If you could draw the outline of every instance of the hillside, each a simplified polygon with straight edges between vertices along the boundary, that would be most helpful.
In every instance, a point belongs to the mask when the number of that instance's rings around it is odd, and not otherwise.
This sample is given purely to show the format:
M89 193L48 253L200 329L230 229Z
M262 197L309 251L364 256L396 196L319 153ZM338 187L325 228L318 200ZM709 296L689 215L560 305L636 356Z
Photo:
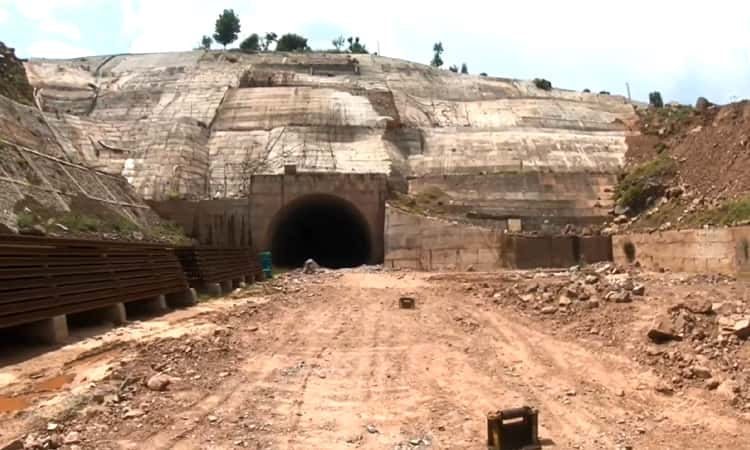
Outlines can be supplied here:
M379 173L388 175L391 191L414 195L435 190L445 193L458 214L478 213L500 222L511 216L524 219L528 228L602 222L612 206L611 192L624 160L627 124L635 119L634 108L621 97L560 90L540 90L532 82L457 74L414 63L371 55L261 53L195 51L178 53L90 57L71 60L31 60L25 65L32 85L39 90L40 103L69 153L89 165L126 177L140 195L152 200L242 198L252 174L282 174L285 165L295 165L298 172L337 173Z
M626 172L629 176L625 181L643 190L641 208L631 208L630 216L642 209L646 209L632 219L633 223L624 227L639 230L701 227L746 224L750 219L750 178L746 175L750 169L750 102L745 101L724 106L705 105L701 109L683 106L640 111L640 133L628 137L628 146Z

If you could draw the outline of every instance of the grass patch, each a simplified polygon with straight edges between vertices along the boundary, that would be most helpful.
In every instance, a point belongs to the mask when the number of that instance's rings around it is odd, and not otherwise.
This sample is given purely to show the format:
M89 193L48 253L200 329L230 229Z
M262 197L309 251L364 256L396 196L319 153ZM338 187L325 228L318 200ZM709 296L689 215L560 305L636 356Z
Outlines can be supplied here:
M172 222L163 222L159 224L151 226L145 231L145 234L149 239L169 242L174 245L188 245L192 244L192 240L186 236L184 231L180 225Z
M96 232L102 229L102 221L96 217L84 214L72 213L67 213L58 218L58 223L66 227L68 230L76 232Z
M665 189L666 181L674 176L676 172L676 164L674 160L667 156L662 155L652 160L637 166L624 176L618 184L616 189L615 196L618 203L623 206L629 207L632 211L637 212L648 206L649 199L662 194Z
M19 229L28 229L32 227L36 224L36 220L34 214L23 212L16 215L16 219L17 225Z
M700 227L707 225L712 225L731 226L746 221L750 221L750 195L740 199L728 202L718 208L705 211L695 214L690 221L690 225Z

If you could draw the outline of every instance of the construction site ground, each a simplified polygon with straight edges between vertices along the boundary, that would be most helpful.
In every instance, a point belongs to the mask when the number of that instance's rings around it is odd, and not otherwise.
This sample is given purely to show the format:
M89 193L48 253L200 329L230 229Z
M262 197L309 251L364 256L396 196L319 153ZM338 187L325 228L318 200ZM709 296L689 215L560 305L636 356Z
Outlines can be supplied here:
M745 287L736 280L668 274L633 274L639 294L622 301L582 293L617 271L606 266L598 272L542 271L483 273L415 273L366 268L308 274L293 272L222 298L113 329L75 328L71 344L55 349L3 344L0 376L0 443L17 439L27 448L106 449L351 449L486 449L486 412L529 404L539 409L540 434L546 449L747 449L750 420L746 392L750 345L734 338L714 347L714 335L656 344L646 337L654 317L690 301L716 302L739 301ZM696 330L712 328L716 318L690 313ZM401 296L416 298L416 310L398 309Z

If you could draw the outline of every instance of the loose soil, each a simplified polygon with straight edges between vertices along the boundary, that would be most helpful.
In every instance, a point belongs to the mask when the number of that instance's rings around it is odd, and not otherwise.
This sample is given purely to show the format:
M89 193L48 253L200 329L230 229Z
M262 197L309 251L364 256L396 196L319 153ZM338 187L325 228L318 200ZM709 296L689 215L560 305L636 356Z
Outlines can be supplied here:
M0 440L20 437L30 448L54 445L87 449L249 448L254 449L485 449L487 411L528 405L540 409L540 435L547 448L574 449L742 449L750 429L747 407L689 380L674 384L669 363L650 356L646 333L652 319L690 293L714 300L742 292L742 286L733 280L669 275L633 275L647 293L626 304L575 299L552 314L541 314L535 298L518 296L567 289L584 274L546 271L430 274L359 269L306 275L296 272L217 300L96 335L24 361L8 363L0 369L0 397L26 396L30 406L1 414ZM741 341L735 344L729 369L714 361L715 376L746 377L750 352ZM146 383L157 373L170 378L165 390L150 390ZM45 392L34 392L34 386L61 375L65 383ZM690 352L686 340L657 346L662 352ZM417 300L415 310L398 309L398 298L409 295Z

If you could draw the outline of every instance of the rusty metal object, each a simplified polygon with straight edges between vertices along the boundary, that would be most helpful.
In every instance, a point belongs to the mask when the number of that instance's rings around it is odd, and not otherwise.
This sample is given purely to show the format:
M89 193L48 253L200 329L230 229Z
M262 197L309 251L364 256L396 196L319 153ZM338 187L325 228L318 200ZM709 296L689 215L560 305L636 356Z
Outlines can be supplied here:
M250 280L262 280L262 270L256 253L252 247L236 248L196 247L182 247L176 249L176 253L191 285L197 286L203 283L213 283L245 277Z
M539 450L541 447L538 437L538 411L530 407L526 406L521 408L509 409L489 413L487 416L487 427L488 435L487 446L489 450Z
M415 309L416 305L416 301L414 298L410 297L402 297L400 298L399 299L399 308L404 309Z
M186 278L172 248L162 245L111 241L55 238L12 235L0 235L0 328L39 320L62 314L68 314L95 309L115 304L148 299L164 294L184 292L189 287Z

